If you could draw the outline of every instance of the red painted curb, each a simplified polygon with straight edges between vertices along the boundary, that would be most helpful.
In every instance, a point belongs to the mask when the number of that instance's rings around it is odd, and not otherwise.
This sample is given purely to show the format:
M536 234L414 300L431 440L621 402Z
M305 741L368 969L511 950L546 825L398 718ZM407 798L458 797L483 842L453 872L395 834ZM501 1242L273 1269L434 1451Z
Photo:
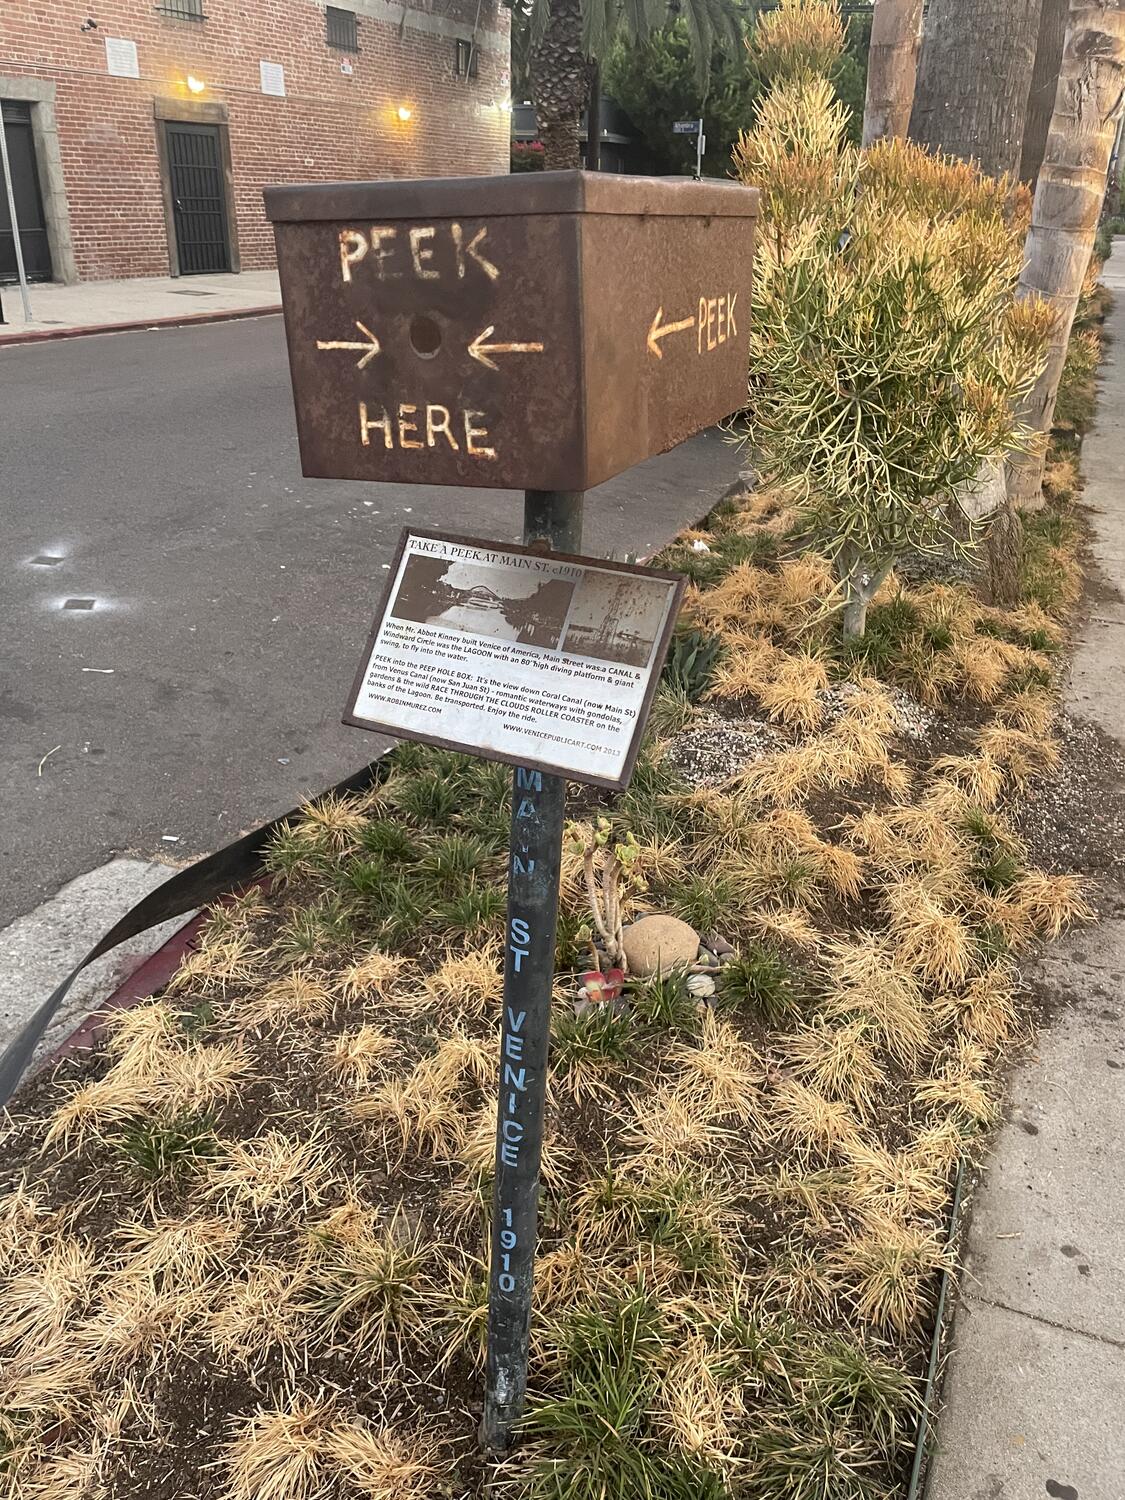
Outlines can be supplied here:
M161 946L141 962L107 999L100 1003L58 1047L44 1057L35 1071L48 1067L76 1051L87 1050L94 1046L111 1012L129 1008L149 998L171 979L188 951L194 946L200 930L215 907L226 904L255 885L269 886L270 876L262 876L210 903L168 938Z
M86 1050L93 1046L110 1013L130 1007L150 997L169 980L194 942L207 916L207 912L200 912L174 933L160 948L143 960L109 997L98 1005L59 1046L43 1059L40 1067L47 1067L76 1051Z
M0 347L104 334L109 334L169 327L180 327L274 315L282 313L281 303L256 307L177 315L116 323L101 324L55 329L38 329L7 333L0 330Z

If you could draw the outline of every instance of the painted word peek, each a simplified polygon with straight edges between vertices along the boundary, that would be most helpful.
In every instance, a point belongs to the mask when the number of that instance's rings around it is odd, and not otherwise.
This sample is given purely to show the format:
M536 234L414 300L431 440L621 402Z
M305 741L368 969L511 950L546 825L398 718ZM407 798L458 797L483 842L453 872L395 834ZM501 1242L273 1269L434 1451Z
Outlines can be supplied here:
M369 266L378 280L385 281L408 275L422 281L440 281L443 277L463 280L470 271L479 271L492 281L500 280L501 271L486 254L487 226L467 231L456 221L438 231L435 225L383 225L362 229L349 227L339 230L340 266L343 283L351 283L354 267L370 257Z

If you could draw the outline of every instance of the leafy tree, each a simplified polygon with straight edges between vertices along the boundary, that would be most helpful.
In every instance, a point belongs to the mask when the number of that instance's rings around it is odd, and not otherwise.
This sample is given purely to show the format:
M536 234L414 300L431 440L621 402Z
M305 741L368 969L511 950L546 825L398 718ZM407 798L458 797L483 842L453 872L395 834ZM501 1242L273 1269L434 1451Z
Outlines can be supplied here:
M607 91L622 107L643 138L658 171L678 173L694 171L696 155L694 137L674 135L672 127L676 121L699 116L700 94L697 71L684 24L678 23L667 31L658 33L639 45L616 44L607 61L604 74ZM708 175L724 176L729 172L733 145L741 131L752 121L763 82L742 46L712 51L704 111L707 142L703 168Z
M753 32L744 30L741 45L714 48L706 88L701 95L696 64L684 23L678 23L635 46L617 42L608 57L604 74L607 90L621 106L637 128L654 159L657 171L682 174L695 169L695 145L693 137L673 135L673 122L696 117L703 110L707 142L703 168L707 175L724 176L731 172L731 153L740 133L753 122L759 98L769 85L750 48ZM837 97L849 110L848 136L858 140L866 82L866 65L870 19L854 18L848 27L844 52L831 60L829 74Z
M513 55L525 60L547 169L574 168L580 164L578 129L580 114L589 89L591 64L607 57L616 39L642 43L679 19L683 23L697 71L697 91L701 93L707 80L709 59L719 42L734 43L740 34L736 0L586 0L505 0L513 12Z

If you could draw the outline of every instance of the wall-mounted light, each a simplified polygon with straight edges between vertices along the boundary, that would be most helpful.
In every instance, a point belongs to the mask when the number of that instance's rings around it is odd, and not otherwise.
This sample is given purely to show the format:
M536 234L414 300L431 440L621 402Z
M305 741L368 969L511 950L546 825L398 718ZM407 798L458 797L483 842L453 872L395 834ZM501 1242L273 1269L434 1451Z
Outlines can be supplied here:
M80 26L80 31L86 33L98 29L98 22L92 18L88 18Z
M513 107L513 103L510 96L497 101L497 108L503 113L511 113Z
M411 120L413 112L412 108L402 103L396 110L397 117L401 122L405 123Z
M206 83L193 75L189 74L186 79L186 84L189 91L193 94L200 94L206 89Z

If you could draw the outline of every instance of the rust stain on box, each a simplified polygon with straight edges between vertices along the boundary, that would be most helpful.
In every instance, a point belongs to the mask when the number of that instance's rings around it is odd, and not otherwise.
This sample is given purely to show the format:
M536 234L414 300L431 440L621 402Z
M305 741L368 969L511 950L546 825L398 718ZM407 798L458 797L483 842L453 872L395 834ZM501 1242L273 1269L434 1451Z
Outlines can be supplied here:
M527 489L585 490L732 413L745 400L750 283L758 193L738 185L565 172L484 178L319 185L266 190L267 214L274 221L303 470L307 476Z

